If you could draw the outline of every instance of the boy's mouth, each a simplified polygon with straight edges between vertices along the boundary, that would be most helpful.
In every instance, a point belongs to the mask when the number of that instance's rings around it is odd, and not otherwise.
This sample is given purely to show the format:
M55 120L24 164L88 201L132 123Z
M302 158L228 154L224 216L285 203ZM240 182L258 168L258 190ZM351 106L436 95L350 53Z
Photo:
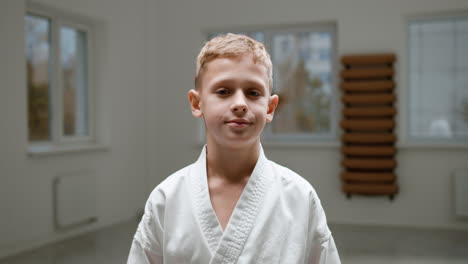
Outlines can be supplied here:
M224 123L228 126L232 128L244 128L250 126L251 124L252 123L247 120L243 119L232 119L234 120L230 120Z
M251 123L252 122L247 121L249 120L241 119L232 119L234 120L230 120L225 123L232 124L243 125L247 125Z

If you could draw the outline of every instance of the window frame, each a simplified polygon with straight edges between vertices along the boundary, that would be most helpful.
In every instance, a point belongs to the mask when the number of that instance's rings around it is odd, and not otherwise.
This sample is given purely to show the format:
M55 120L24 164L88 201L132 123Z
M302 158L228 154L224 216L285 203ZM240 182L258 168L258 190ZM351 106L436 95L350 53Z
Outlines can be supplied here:
M403 136L403 141L401 145L403 147L426 147L433 148L431 147L440 148L468 148L467 137L455 137L447 139L427 136L417 136L411 135L411 105L411 62L411 31L410 26L416 22L433 22L459 19L460 18L468 19L468 12L451 12L453 13L412 15L407 18L405 23L406 29L406 46L405 51L407 60L405 64L407 68L405 72L406 76L405 84L407 88L405 91L406 100L404 102L404 108L405 110L403 114L404 122L401 122L404 124L402 132Z
M93 23L88 19L72 14L67 13L51 8L36 4L27 3L24 17L29 15L41 17L49 20L50 24L50 60L49 67L50 83L49 92L51 104L52 126L50 140L30 141L28 137L29 153L39 153L57 150L64 147L69 151L71 146L79 149L85 147L87 150L91 144L96 144L96 123L94 83L93 68L94 68L93 53L94 34ZM87 130L88 132L86 136L65 136L64 129L64 108L62 80L62 67L60 61L60 30L62 26L70 27L85 32L86 36L86 70ZM23 60L26 61L26 56Z
M275 146L329 146L334 147L338 145L339 126L338 128L340 106L339 103L340 92L338 88L339 84L339 80L338 76L339 70L338 37L338 25L336 21L322 21L299 24L275 25L244 27L221 28L205 30L202 31L205 42L213 36L220 33L233 32L239 32L247 34L258 32L262 32L265 47L269 53L273 62L274 60L272 52L273 35L282 33L315 32L325 32L331 34L331 51L330 58L331 63L330 82L331 86L330 113L330 131L326 133L302 133L276 134L272 132L271 126L266 125L261 136L264 145ZM205 139L205 132L204 123L200 121L200 135L199 139L202 143Z

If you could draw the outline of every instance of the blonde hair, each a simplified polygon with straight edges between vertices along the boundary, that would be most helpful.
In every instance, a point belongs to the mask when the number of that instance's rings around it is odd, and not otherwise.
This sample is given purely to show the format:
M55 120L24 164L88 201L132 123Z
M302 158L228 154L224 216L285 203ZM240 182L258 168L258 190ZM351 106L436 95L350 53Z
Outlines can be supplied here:
M200 78L203 73L204 67L207 63L217 58L232 58L241 56L245 54L252 54L253 56L254 63L259 63L265 66L267 70L269 89L271 92L272 88L272 64L271 59L263 44L249 37L244 35L228 33L229 34L218 36L207 42L201 50L197 58L195 80L195 88L198 89Z

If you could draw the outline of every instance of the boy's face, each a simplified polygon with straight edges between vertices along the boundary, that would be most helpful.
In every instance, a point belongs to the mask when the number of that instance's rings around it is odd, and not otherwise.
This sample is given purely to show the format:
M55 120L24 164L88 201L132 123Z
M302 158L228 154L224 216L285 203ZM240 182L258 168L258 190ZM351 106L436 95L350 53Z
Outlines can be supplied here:
M261 133L266 122L272 122L274 111L278 104L278 96L270 94L267 68L261 64L255 64L252 55L246 54L239 57L231 58L217 58L206 64L200 80L198 90L190 90L188 95L193 115L198 118L203 117L206 125L207 141L231 148L241 148L259 142Z

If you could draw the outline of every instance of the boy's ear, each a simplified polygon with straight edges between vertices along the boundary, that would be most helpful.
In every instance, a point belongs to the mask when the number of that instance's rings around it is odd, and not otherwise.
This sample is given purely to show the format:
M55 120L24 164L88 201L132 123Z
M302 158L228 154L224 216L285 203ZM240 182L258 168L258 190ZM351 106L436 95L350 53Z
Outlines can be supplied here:
M273 119L275 110L277 107L279 102L279 98L277 94L270 96L268 107L267 115L266 119L267 123L270 123Z
M197 118L199 118L203 116L202 109L201 111L200 104L200 96L199 92L193 89L191 89L188 93L188 99L191 106L191 111L193 116Z

